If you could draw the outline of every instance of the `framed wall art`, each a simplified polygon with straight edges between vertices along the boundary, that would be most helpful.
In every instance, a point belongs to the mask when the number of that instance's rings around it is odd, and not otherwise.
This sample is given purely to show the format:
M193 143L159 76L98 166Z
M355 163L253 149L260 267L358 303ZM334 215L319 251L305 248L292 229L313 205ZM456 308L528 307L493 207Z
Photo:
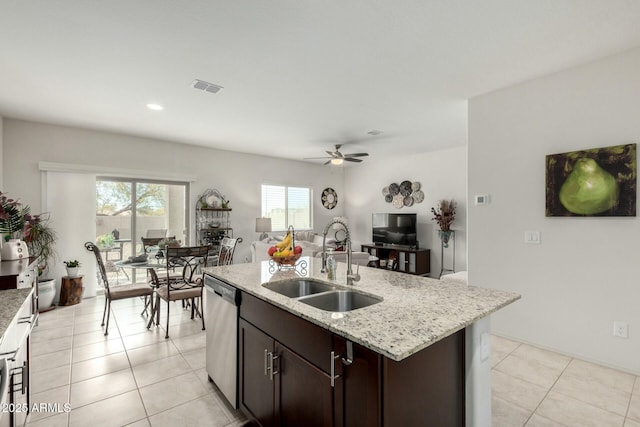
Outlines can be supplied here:
M636 144L621 145L555 154L546 156L546 217L599 216L636 216L636 178L637 174L636 151Z
M334 189L330 188L325 188L322 193L321 198L322 203L325 208L327 209L331 209L335 208L338 202L338 198L337 194Z

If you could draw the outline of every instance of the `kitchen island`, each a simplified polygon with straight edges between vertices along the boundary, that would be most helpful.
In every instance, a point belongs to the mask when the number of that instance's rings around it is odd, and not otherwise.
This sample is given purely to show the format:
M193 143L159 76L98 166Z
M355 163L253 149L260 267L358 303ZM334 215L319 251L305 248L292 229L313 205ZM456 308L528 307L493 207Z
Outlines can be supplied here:
M322 413L313 416L319 425L425 425L425 420L453 425L490 425L490 392L488 350L488 315L521 298L516 294L484 288L444 283L438 280L366 267L360 268L361 279L348 289L380 298L380 302L364 308L341 313L325 311L265 288L262 284L304 277L329 283L337 289L346 289L346 265L339 263L336 279L330 282L320 271L319 260L303 257L295 269L281 269L269 262L205 268L206 273L241 290L239 349L240 406L247 415L264 425L289 425L317 406L324 408ZM255 409L249 402L253 391L246 388L260 379L254 376L263 369L271 384L265 382L257 395L265 401L264 408ZM299 368L297 382L309 381L306 387L300 384L297 393L288 393L283 387L288 381L286 374L305 364L307 371ZM330 393L319 392L308 407L299 396L322 389L325 375ZM252 360L248 348L260 349L264 347L264 367L258 357ZM318 371L318 381L310 380L311 368ZM288 416L300 406L298 418ZM272 416L264 416L270 406L274 408ZM266 395L267 391L275 395L272 403ZM265 341L255 346L256 339ZM286 403L285 397L294 399Z

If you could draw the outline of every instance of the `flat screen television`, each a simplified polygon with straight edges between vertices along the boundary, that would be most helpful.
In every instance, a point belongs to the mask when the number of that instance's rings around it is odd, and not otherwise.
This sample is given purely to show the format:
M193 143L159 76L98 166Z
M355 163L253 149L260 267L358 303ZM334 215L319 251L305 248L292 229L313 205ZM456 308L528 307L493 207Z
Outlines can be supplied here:
M417 233L416 231L417 213L374 213L372 216L372 231L373 243L390 244L413 246L417 246Z

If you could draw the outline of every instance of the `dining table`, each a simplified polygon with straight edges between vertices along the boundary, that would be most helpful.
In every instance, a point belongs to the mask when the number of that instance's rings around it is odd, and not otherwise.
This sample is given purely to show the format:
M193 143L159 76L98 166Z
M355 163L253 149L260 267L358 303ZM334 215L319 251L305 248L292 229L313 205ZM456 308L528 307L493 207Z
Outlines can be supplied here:
M118 261L113 264L120 269L144 270L146 273L147 281L152 288L153 288L154 294L151 298L150 305L151 311L150 315L152 320L154 320L157 309L154 303L156 290L157 292L158 285L150 281L148 270L154 269L155 270L160 270L167 269L167 263L165 258L160 258L153 256L147 256L146 260L142 261L137 261L134 257L127 260ZM142 314L146 311L149 304L146 304ZM131 276L135 279L135 275ZM161 277L165 275L158 275Z
M127 260L119 261L114 263L115 266L122 269L143 270L147 271L152 269L155 270L159 270L174 269L180 267L180 265L172 265L167 263L166 258L156 256L149 254L151 255L147 255L146 260L137 260L135 256ZM149 324L154 323L154 319L158 308L153 300L157 300L155 293L156 294L158 287L162 286L168 283L168 281L174 280L178 281L182 280L182 273L175 273L171 275L163 274L158 274L158 284L154 283L148 280L149 284L153 289L154 293L151 303L151 320ZM203 314L196 308L196 314L201 316ZM145 306L143 313L146 311L147 306ZM147 277L149 280L149 275L147 272Z

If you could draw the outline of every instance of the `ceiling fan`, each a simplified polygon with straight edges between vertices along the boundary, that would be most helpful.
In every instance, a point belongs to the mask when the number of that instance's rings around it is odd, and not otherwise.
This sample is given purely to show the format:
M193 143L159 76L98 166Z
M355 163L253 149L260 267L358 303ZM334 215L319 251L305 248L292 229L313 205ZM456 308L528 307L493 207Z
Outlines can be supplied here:
M340 165L345 161L358 163L363 161L357 157L364 157L370 155L367 153L358 153L344 154L339 151L341 144L335 144L335 152L327 151L325 152L331 156L318 157L306 158L304 159L329 159L323 164L326 165L330 163L334 165Z

